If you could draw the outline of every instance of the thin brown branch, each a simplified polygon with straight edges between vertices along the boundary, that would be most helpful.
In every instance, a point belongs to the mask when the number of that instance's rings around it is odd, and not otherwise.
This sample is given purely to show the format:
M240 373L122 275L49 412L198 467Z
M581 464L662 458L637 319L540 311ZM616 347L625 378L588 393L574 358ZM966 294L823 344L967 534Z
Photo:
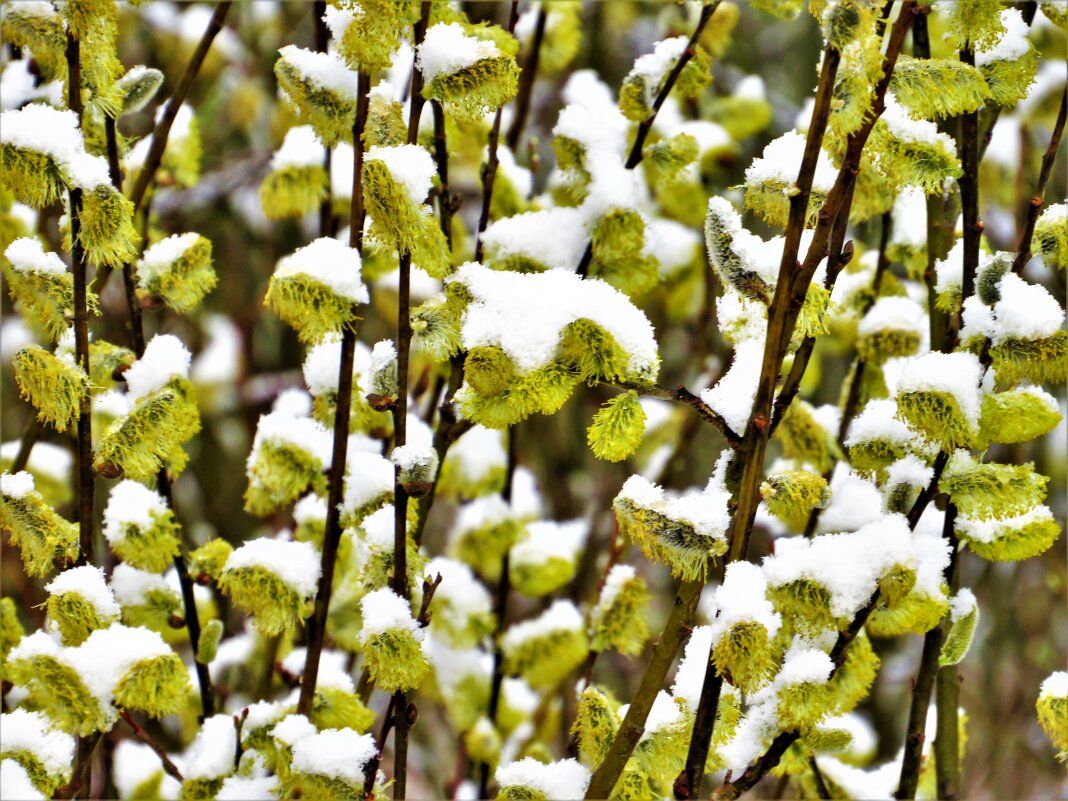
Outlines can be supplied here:
M308 643L297 712L307 716L312 708L332 589L332 582L341 534L340 515L347 452L355 347L355 332L347 326L342 332L338 387L333 436L332 462L328 482L328 506L323 545L321 575L315 601L314 612L308 627ZM350 220L350 246L362 253L363 243L362 235L365 215L362 188L363 149L361 143L368 112L369 76L361 72L359 76L357 110L353 128L354 155Z
M822 773L818 765L815 754L810 753L808 760L809 766L812 772L819 799L831 799L832 797L826 784Z
M130 198L134 205L135 213L140 207L147 191L161 163L171 128L180 108L187 97L216 35L221 31L227 14L232 4L231 0L223 0L217 4L207 27L193 52L177 85L153 131L151 145L136 181Z
M34 446L38 440L42 431L42 424L34 412L28 419L20 439L19 449L11 465L7 470L11 473L15 473L25 469Z
M178 782L184 782L182 774L169 757L167 753L136 721L128 711L124 710L120 713L121 718L129 725L137 739L150 747L160 760L164 771Z
M1039 175L1034 194L1027 205L1024 226L1016 249L1017 253L1012 268L1018 275L1032 256L1031 245L1036 223L1044 203L1046 187L1054 166L1063 133L1068 112L1068 83L1061 94L1061 103L1049 144L1043 156Z
M527 121L540 57L541 48L545 33L548 13L546 5L543 1L539 6L527 61L523 66L520 76L513 117L506 136L506 143L511 150L516 151Z
M660 385L647 385L624 382L606 385L612 387L635 391L642 396L681 403L688 406L698 413L701 418L716 428L732 448L739 450L742 446L742 438L733 432L722 417L712 409L698 396L682 385L673 388Z

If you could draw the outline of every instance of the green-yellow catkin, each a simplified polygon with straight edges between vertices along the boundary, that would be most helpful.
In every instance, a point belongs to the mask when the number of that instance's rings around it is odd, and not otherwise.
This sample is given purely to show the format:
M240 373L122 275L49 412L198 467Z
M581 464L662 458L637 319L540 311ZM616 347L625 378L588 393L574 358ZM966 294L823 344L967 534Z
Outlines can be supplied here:
M653 107L664 82L677 63L676 61L660 75L650 75L638 69L632 70L623 80L619 94L619 107L625 117L634 122L641 122L655 113ZM696 44L693 53L677 77L676 90L682 98L697 98L711 81L711 57L701 45Z
M645 252L647 241L646 223L640 214L632 209L616 208L609 211L595 222L591 236L592 260L589 274L602 279L632 297L642 294L655 286L659 279L657 258Z
M189 556L189 567L190 573L194 578L205 577L218 579L233 548L226 540L219 538L214 538L191 552Z
M369 99L368 116L363 137L366 149L377 146L391 147L406 143L407 131L402 104L398 101L380 94L372 94Z
M939 481L939 490L946 492L962 516L982 519L1001 518L1026 512L1045 499L1049 478L1035 471L1033 463L1018 465L1007 465L992 463L979 463L965 451L958 451L949 461Z
M68 763L56 766L55 760L46 765L39 754L29 748L17 748L9 746L0 750L0 759L13 761L19 764L26 772L33 786L46 798L52 798L58 789L67 785L71 780L72 765ZM37 718L48 735L55 731L45 718ZM19 714L26 714L23 710Z
M1068 760L1068 696L1060 694L1051 687L1040 694L1036 702L1036 710L1040 725L1055 747L1059 750L1058 759L1063 762ZM1046 681L1051 683L1056 678L1056 674Z
M770 475L762 485L760 491L770 513L779 518L790 527L797 529L803 528L813 509L824 507L831 497L827 482L822 476L806 471L788 471Z
M970 46L972 50L983 50L994 46L1005 31L1000 15L1004 6L1001 0L957 0L945 8L948 36L955 49L963 49Z
M1036 222L1032 242L1032 248L1035 253L1041 256L1048 265L1063 270L1068 269L1068 202L1047 207ZM1068 18L1068 8L1064 13Z
M121 539L111 543L112 550L125 562L139 569L155 573L165 572L171 565L174 557L180 553L181 545L180 527L171 510L167 508L162 514L154 510L150 512L152 524L146 528L133 522L124 524Z
M82 193L82 206L80 216L79 241L84 249L89 263L98 267L104 265L117 268L134 259L138 253L138 245L141 238L133 224L133 203L110 184L101 184Z
M138 66L130 69L116 83L116 88L122 95L121 113L125 115L135 113L145 107L157 93L163 82L164 77L162 72L156 69Z
M414 202L406 190L391 174L385 162L379 159L365 161L362 174L364 198L372 223L370 231L371 237L411 253L412 261L433 277L442 278L448 273L450 265L448 245L436 219L424 212L425 206Z
M869 0L834 0L828 3L819 17L823 35L827 42L842 51L854 41L870 35L873 31L876 15Z
M827 714L831 690L829 683L801 682L783 687L778 691L778 704L776 710L779 726L785 731L803 731L812 727Z
M939 666L958 665L968 653L979 618L979 608L972 596L966 610L963 614L958 614L955 608L952 614L949 627L939 655Z
M163 388L140 399L128 414L114 421L99 440L94 459L94 468L100 472L113 475L119 472L134 480L148 483L166 463L169 474L178 475L188 459L181 446L200 430L200 419L191 382L174 377Z
M16 147L4 141L0 146L0 169L4 177L5 188L9 189L17 200L36 209L42 209L63 198L66 192L67 182L64 170L51 156L28 149Z
M756 272L750 269L732 247L736 230L736 214L726 201L714 199L709 203L704 226L705 240L710 262L724 285L731 286L745 297L766 304L770 302L770 288ZM747 187L746 197L747 208L749 205L749 190Z
M920 187L927 194L938 193L947 179L958 177L962 174L961 164L954 151L954 147L951 140L939 138L933 142L910 140L896 137L885 121L879 119L874 127L870 140L870 147L879 155L875 167L887 187L892 190L900 190L910 186Z
M803 0L753 0L752 5L755 8L781 19L788 20L795 19L800 13L804 5Z
M533 562L520 562L514 559L510 561L509 566L512 587L523 595L533 598L540 598L549 595L564 586L574 578L577 567L575 559L552 555L543 561Z
M1029 441L1052 431L1063 418L1053 398L1022 387L1003 392L988 393L983 396L980 420L980 438L983 442L1008 444Z
M390 66L391 56L399 47L401 38L410 27L411 20L407 18L406 9L413 4L398 3L391 0L360 0L353 6L356 12L340 38L339 51L351 68L373 74Z
M81 400L89 393L89 377L71 359L57 356L36 345L30 345L19 350L14 357L15 378L20 390L20 395L31 403L37 411L37 419L62 432L73 426L78 418Z
M118 607L115 614L111 616L103 614L94 602L76 590L59 593L53 593L49 595L46 606L49 618L59 630L64 646L80 646L93 631L103 629L118 621Z
M132 350L112 343L102 339L91 340L89 347L90 367L90 380L93 388L110 388L121 378L121 374L136 361L136 356Z
M515 96L518 88L519 69L513 54L503 54L499 56L480 59L471 65L452 73L438 75L423 88L423 97L441 102L447 112L460 121L475 121L480 119L488 112L500 108Z
M777 667L775 653L769 640L768 631L762 623L746 621L734 625L722 635L714 645L711 652L711 660L719 674L732 685L748 695L762 687L774 674Z
M196 650L195 657L197 661L203 664L209 664L215 659L224 630L223 622L217 618L206 622L202 627Z
M622 534L640 547L645 556L651 561L668 565L674 576L688 580L702 578L706 575L710 559L725 552L728 546L725 540L700 534L690 525L683 521L672 519L657 511L636 505L628 499L617 497L612 505Z
M353 326L358 319L356 303L350 298L339 295L332 288L305 273L291 273L286 275L275 274L271 276L264 303L269 309L296 331L299 340L306 344L315 344L328 336Z
M372 681L380 688L388 692L405 691L419 687L429 671L429 664L414 633L410 630L397 628L369 635L363 638L363 652L366 668Z
M25 571L30 577L43 577L53 570L57 562L74 562L79 552L78 526L60 516L35 489L17 497L6 494L0 497L0 529L10 532L10 542L19 548Z
M615 462L621 461L632 455L641 443L645 427L646 416L639 402L637 392L630 390L619 395L605 403L595 415L587 433L587 442L596 457L600 459Z
M246 511L257 516L266 516L294 501L310 489L320 491L325 489L325 478L322 464L314 454L292 443L267 441L258 446L247 466L249 483L244 496Z
M138 288L137 292L140 297L160 298L172 309L180 313L189 313L217 284L217 277L212 266L212 246L210 240L196 234L190 242L174 260L167 263L147 262L143 259L137 264Z
M3 664L11 650L15 647L25 634L24 630L18 618L15 603L11 597L0 598L0 678L3 674Z
M832 595L829 590L814 580L803 578L792 582L768 588L767 597L784 619L798 631L807 634L817 634L827 629L838 630L846 623L832 615L830 604Z
M547 2L545 6L547 13L546 28L541 45L538 67L538 73L547 76L558 74L571 64L578 52L582 41L582 24L579 5L565 0L565 2ZM532 42L524 42L524 51L529 51Z
M658 190L668 189L685 178L686 169L695 162L700 154L697 141L691 134L681 133L667 139L658 141L646 147L643 153L642 164L651 185Z
M2 30L5 41L11 45L31 51L43 79L49 81L66 78L65 48L66 44L66 33L63 18L49 6L46 13L42 13L42 7L14 4L5 10L2 22Z
M361 733L368 731L374 725L375 713L364 705L357 694L340 688L319 686L315 694L310 719L320 730L330 729L349 728Z
M322 165L288 166L271 171L260 186L259 192L262 210L268 219L300 218L318 208L329 192L329 184L326 172Z
M881 661L874 651L868 635L862 630L846 650L845 660L829 681L831 703L837 714L845 714L855 709L868 695L878 673Z
M1060 538L1061 528L1047 507L1037 506L1029 512L1021 515L986 521L982 520L972 520L958 516L957 525L958 536L967 543L969 548L982 558L993 561L1019 561L1037 556L1048 550Z
M257 631L270 636L279 635L293 628L297 623L306 619L311 612L311 605L306 598L272 571L257 565L234 568L225 568L219 572L217 580L219 588L236 604L252 616L252 622Z
M583 628L558 628L536 635L513 641L506 637L502 646L505 668L508 674L521 676L535 689L548 689L554 687L584 661L588 652L588 641Z
M294 105L303 121L312 126L323 145L332 148L340 141L350 136L356 112L356 98L347 96L317 84L302 73L283 56L275 62L274 71L279 85Z
M172 653L138 661L119 680L114 689L115 703L119 706L138 710L157 718L177 712L184 706L191 688L188 671L178 654Z
M570 729L577 745L579 758L582 763L592 770L600 765L613 741L620 722L616 712L618 705L607 691L603 691L595 685L589 685L581 692L578 699L575 720Z
M782 418L781 423L776 432L783 449L783 454L785 458L808 463L821 472L825 472L833 466L834 462L841 458L841 453L834 436L818 422L814 415L814 408L805 401L799 400L792 403Z
M1028 43L1028 51L1022 56L1009 59L997 59L981 65L979 69L990 90L991 101L999 105L1012 106L1027 97L1038 69L1038 54L1034 46Z
M956 59L941 58L923 59L902 55L898 59L889 87L899 102L905 106L914 117L925 119L938 119L973 112L992 96L990 88L977 68Z
M1068 332L1061 330L1048 337L1037 339L1006 339L990 348L990 355L999 383L1012 386L1024 381L1039 384L1061 384L1068 380Z
M910 592L891 606L879 605L870 617L866 627L871 636L882 638L895 637L910 633L921 634L933 629L944 617L949 610L949 602L944 586L942 592L934 596L914 590Z
M973 427L971 422L961 409L956 398L952 393L940 390L918 390L899 393L896 398L898 411L897 416L915 430L932 441L938 443L946 450L968 447L972 444L978 433Z
M820 282L813 282L808 289L796 322L796 327L792 334L792 344L799 345L802 339L818 337L829 333L831 314L836 309L836 305L831 299L831 291Z
M449 541L449 555L465 563L490 582L494 582L499 578L501 560L516 541L522 530L522 524L513 517L507 518L464 531Z
M17 270L6 259L2 259L4 279L7 283L10 296L25 317L40 324L52 341L58 341L68 329L74 311L73 288L73 275L68 272L59 274ZM87 305L91 313L99 313L96 296L91 294L87 298Z
M63 730L78 736L86 736L95 731L107 731L113 719L110 710L105 710L74 669L53 655L38 653L31 657L12 659L5 666L5 678L17 685L26 687L29 691L28 705L43 712Z
M591 650L598 651L613 649L625 655L635 655L640 653L649 635L646 620L647 608L651 597L645 580L627 566L619 566L620 573L612 577L612 593L602 591L596 606L590 612L590 628Z

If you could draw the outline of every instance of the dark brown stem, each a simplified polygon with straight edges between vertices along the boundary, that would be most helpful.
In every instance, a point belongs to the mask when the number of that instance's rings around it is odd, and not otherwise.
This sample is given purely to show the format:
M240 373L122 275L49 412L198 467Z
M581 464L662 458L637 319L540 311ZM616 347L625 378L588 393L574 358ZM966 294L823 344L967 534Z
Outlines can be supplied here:
M395 716L395 706L396 696L390 696L379 732L375 739L376 749L376 754L369 762L365 769L364 798L370 801L374 796L373 790L375 781L381 761L382 753L386 739L393 725Z
M446 240L450 254L452 249L452 217L457 207L457 201L449 192L448 155L444 111L440 102L432 99L431 104L434 126L434 154L440 186L438 192L438 202L440 226Z
M482 236L488 226L493 192L496 174L499 164L498 153L503 107L496 109L493 123L489 134L487 146L487 161L482 170L482 202L476 235L476 241L474 253L474 261L481 261L483 254L483 245ZM513 33L518 17L518 0L512 0L510 9L508 31Z
M1065 125L1068 108L1068 84L1062 92L1060 106L1049 144L1043 156L1039 175L1034 194L1027 205L1024 226L1016 249L1017 253L1012 270L1019 275L1031 257L1031 244L1036 223L1044 202L1046 187L1054 165Z
M923 513L938 492L938 483L948 461L948 454L944 451L940 451L937 455L933 464L933 475L929 483L917 498L907 516L908 522L911 529L915 529Z
M31 414L23 430L18 451L12 464L8 470L11 474L25 469L33 448L40 436L42 429L42 425L35 413Z
M496 726L500 702L501 691L504 675L504 659L500 641L506 624L508 598L510 593L510 565L509 552L506 551L500 562L500 572L494 598L494 610L496 622L493 650L493 666L487 714L489 720ZM508 448L506 482L502 492L502 497L506 504L511 502L516 464L517 444L517 427L513 426L508 431ZM480 765L479 798L488 798L488 790L490 778L490 766L487 762Z
M610 797L626 763L643 733L648 714L678 651L689 635L689 626L705 583L701 580L681 582L662 634L653 648L652 655L635 695L608 751L592 777L585 798L590 799L602 799Z
M644 144L659 112L685 67L694 56L699 38L719 4L720 0L715 0L702 6L698 21L685 49L672 69L668 74L653 103L651 114L640 122L635 139L625 165L627 169L633 169L642 161Z
M815 754L810 754L808 760L809 765L813 775L814 782L816 786L818 797L821 799L831 799L832 797L825 782L821 771L816 760Z
M76 430L77 446L79 553L77 564L92 564L94 557L94 483L90 409L91 403L88 389L79 400L79 411ZM72 188L69 193L70 207L70 224L73 285L75 355L77 363L86 376L90 375L86 273L86 257L80 238L80 217L82 206L82 188ZM80 45L69 30L67 34L66 57L68 72L68 108L75 113L80 125L83 111L81 96Z
M520 76L513 117L506 136L506 143L511 150L515 151L518 146L528 117L539 60L541 47L545 33L548 12L544 2L539 7L527 62L523 66Z
M332 583L341 532L339 507L342 501L344 476L347 452L356 333L347 326L342 332L338 387L333 436L332 462L328 481L328 506L324 537L320 579L312 618L308 626L308 642L298 705L299 714L309 715L313 702L332 589ZM350 245L362 254L363 242L364 207L362 189L362 175L363 159L362 136L368 113L369 76L362 72L359 76L357 110L353 127L354 159L350 216Z
M936 738L934 744L936 776L937 798L952 801L958 797L960 773L959 714L959 676L956 664L939 667L935 681L936 711ZM959 587L959 549L954 527L957 510L954 504L948 502L946 513L947 522L943 533L951 545L950 562L945 571L945 577L951 593L955 595ZM940 624L946 638L952 621L948 618Z
M137 739L150 747L161 761L164 771L178 782L184 782L182 774L170 759L167 753L137 722L127 710L120 713L121 718L129 725Z
M152 142L136 181L130 198L134 205L135 212L140 208L146 192L161 163L171 128L181 106L186 99L214 39L221 30L228 11L232 4L231 0L223 0L217 4L206 29L196 47L177 85L152 133Z
M979 153L978 130L978 112L974 111L961 115L959 149L961 157L962 174L958 181L961 193L963 221L963 253L962 298L966 299L973 294L978 263L980 242L983 228L979 220L978 175ZM970 48L960 52L960 60L965 63L974 66L974 53Z
M197 659L201 629L194 591L194 584L189 574L184 555L185 549L183 544L182 552L174 556L173 563L178 578L183 604L185 624L189 634L194 666L197 676L201 701L201 714L204 719L213 716L215 709L214 688L211 680L209 666ZM157 490L164 499L169 509L175 510L173 494L169 476L164 468L159 471L157 478Z
M710 661L706 667L700 698L695 716L686 763L683 775L684 785L676 788L676 797L687 798L695 798L699 797L719 703L723 679Z
M330 237L334 235L334 221L332 207L331 174L332 154L330 147L324 147L323 164L328 188L325 197L319 207L319 231L321 237ZM329 31L324 19L326 4L325 0L313 0L311 7L314 35L314 49L319 52L327 52L329 37Z

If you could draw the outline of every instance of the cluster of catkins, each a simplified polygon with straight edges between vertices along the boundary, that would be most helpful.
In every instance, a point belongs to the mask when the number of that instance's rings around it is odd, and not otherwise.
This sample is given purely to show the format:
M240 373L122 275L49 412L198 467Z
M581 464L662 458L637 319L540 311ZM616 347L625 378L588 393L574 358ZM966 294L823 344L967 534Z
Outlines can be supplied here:
M123 68L116 50L120 22L148 13L103 0L9 3L2 32L23 58L7 62L0 136L0 267L30 342L12 354L15 381L40 424L63 434L89 421L92 471L107 493L101 528L113 558L92 560L83 531L56 510L72 499L70 453L47 442L9 443L0 452L0 523L31 578L48 579L45 627L26 635L14 602L0 601L0 670L7 692L0 727L0 795L47 797L74 780L75 757L135 711L155 718L174 751L165 764L150 746L123 738L111 758L123 798L385 798L371 692L405 693L439 706L469 764L457 792L474 793L475 766L486 765L505 799L579 799L609 752L630 706L591 676L598 653L641 654L648 638L650 564L685 582L702 581L726 558L722 582L707 591L670 689L658 691L611 793L620 800L668 796L685 762L708 670L722 679L705 770L742 774L782 732L798 735L773 770L810 782L813 754L837 797L890 796L902 759L867 770L875 736L854 709L868 696L881 664L870 640L946 628L938 664L955 666L967 653L980 613L972 590L950 585L951 558L1017 561L1044 553L1061 534L1034 466L990 462L988 448L1041 438L1062 422L1060 405L1043 387L1068 380L1068 343L1061 304L1032 278L1068 266L1066 204L1051 204L1036 221L1029 270L1014 269L1016 253L983 251L965 297L964 239L956 231L937 253L923 215L954 200L963 163L939 122L996 103L1006 125L1045 124L1051 83L1019 10L977 0L936 4L930 24L975 59L899 57L880 109L871 104L883 75L881 2L832 0L807 4L840 63L800 239L804 254L853 135L876 114L847 211L853 225L883 218L886 243L817 269L800 306L782 373L813 340L856 350L841 404L787 403L773 422L777 456L760 485L759 522L776 536L774 552L758 563L728 557L742 451L724 449L707 484L676 493L659 486L689 408L669 409L657 381L662 355L643 305L652 298L683 322L713 270L717 329L735 353L727 371L691 401L736 444L748 435L786 234L767 239L747 229L741 214L786 229L812 115L808 108L746 168L744 185L708 198L722 171L773 118L760 78L749 75L713 98L706 90L741 11L728 1L675 13L701 35L665 37L636 61L616 94L591 70L567 75L551 141L555 162L543 192L498 135L536 45L539 78L563 75L580 48L580 8L567 2L526 8L512 30L470 21L456 3L342 0L325 3L326 49L280 46L274 68L288 127L258 191L263 215L273 220L318 214L366 221L363 231L323 235L278 261L263 302L305 345L304 389L287 389L258 421L246 467L245 511L270 523L273 533L237 545L220 536L190 547L169 496L202 423L196 395L233 379L170 333L119 344L92 335L81 354L78 326L92 327L108 271L124 272L132 307L191 315L216 283L210 240L194 232L159 237L139 184L196 187L201 147L194 109L159 103L154 133L133 143L115 132L116 121L154 103L164 75L142 66ZM584 383L613 393L587 427L594 456L637 466L612 501L621 547L597 556L604 573L593 599L569 598L592 532L589 520L547 521L535 479L509 455L507 430L535 414L554 415ZM410 341L355 342L348 431L336 430L345 336L376 310L395 314L410 308ZM485 230L439 212L451 202L436 144L444 136L452 175L494 164ZM310 710L297 714L309 626L326 566L333 578ZM1068 678L1058 672L1037 693L1039 720L1063 755L1068 748ZM410 391L409 375L429 374L447 393L440 409L409 404L404 445L393 447L397 396ZM150 17L178 46L208 21L193 7ZM422 540L433 498L456 509L440 554ZM342 471L338 548L326 548L329 475ZM501 585L530 600L531 617L507 623L492 593ZM406 520L405 563L414 598L395 593L396 520ZM79 42L80 109L67 108L70 42ZM801 0L753 0L758 10L789 20L801 14ZM932 347L934 313L959 323L958 342ZM563 710L574 710L570 758L553 749ZM54 244L35 222L56 204L64 206ZM56 251L63 249L100 278L84 286ZM410 132L413 89L434 106ZM952 510L908 514L937 491ZM1065 12L1042 3L1046 25L1066 26ZM920 780L930 793L935 759L928 749ZM220 609L245 612L249 626L233 629ZM333 465L337 437L348 437L345 465ZM217 59L241 47L221 31ZM17 82L32 58L39 81ZM629 543L645 558L623 561Z

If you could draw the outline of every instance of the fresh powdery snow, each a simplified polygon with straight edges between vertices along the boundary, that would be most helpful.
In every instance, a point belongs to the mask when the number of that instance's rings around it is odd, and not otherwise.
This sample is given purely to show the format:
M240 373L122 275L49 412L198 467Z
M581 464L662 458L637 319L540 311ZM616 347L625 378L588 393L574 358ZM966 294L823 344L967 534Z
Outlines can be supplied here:
M172 777L164 773L161 761L151 746L129 739L121 739L115 749L112 775L119 797L124 799L133 798L135 790L141 785L157 776L161 776L159 799L178 799L181 785ZM181 761L175 758L176 763Z
M274 726L271 732L272 738L286 745L291 747L302 739L314 735L317 731L316 727L305 716L291 713Z
M858 336L863 337L884 331L902 331L919 335L921 339L921 350L929 334L929 327L925 310L915 301L907 297L893 296L879 298L861 320L857 329Z
M507 464L507 453L503 444L501 431L474 424L470 429L460 436L448 451L445 464L456 464L461 475L470 482L477 482L484 478L492 469L504 469Z
M1060 304L1045 287L1027 282L1010 271L1002 277L998 285L1000 299L993 305L993 329L990 336L994 345L1009 339L1039 339L1051 336L1061 329L1065 320L1065 313Z
M235 775L226 777L214 797L215 801L267 801L278 797L279 783L278 777L274 775L254 776L246 776Z
M554 270L538 274L523 274L494 271L474 262L466 262L447 281L463 284L473 294L464 314L461 332L464 349L482 346L498 346L513 359L522 372L537 369L552 360L564 328L578 319L588 319L604 328L630 357L629 369L633 373L652 378L658 370L659 360L653 328L646 316L623 294L603 281L583 278L573 273Z
M745 180L747 184L754 185L769 182L781 183L792 186L797 180L799 166L803 159L806 137L797 131L789 131L766 145L760 157L754 160L745 172ZM829 192L835 181L837 173L825 151L821 149L818 157L812 184L814 191Z
M168 334L157 334L146 345L143 356L132 364L123 374L128 390L129 400L135 401L161 389L174 377L188 379L192 355L182 342L176 336Z
M980 385L982 381L984 370L977 356L969 352L958 352L950 353L933 352L905 360L896 388L897 394L936 391L944 392L954 397L962 413L973 428L977 428L981 407Z
M477 580L471 569L464 563L443 556L439 556L429 561L423 570L423 575L433 579L440 574L442 580L435 593L435 599L447 602L451 614L456 614L462 618L489 615L492 611L492 599L483 584Z
M713 387L702 390L700 394L701 400L722 417L732 431L740 436L744 434L748 424L759 382L765 345L764 338L760 337L739 342L736 347L733 361L730 368L716 383Z
M172 589L165 578L161 575L138 569L133 567L127 563L120 562L115 567L110 578L109 585L117 601L122 607L137 606L146 603L149 592L170 593Z
M966 588L962 588L953 596L950 602L950 613L952 622L956 622L972 613L978 606L976 598L972 590Z
M44 801L45 797L33 784L28 774L21 764L11 758L2 758L0 762L0 797L7 799L18 799L22 801Z
M1000 20L1005 29L997 43L985 50L978 50L975 54L975 65L981 67L996 61L1016 61L1026 56L1031 49L1031 45L1028 36L1031 27L1024 20L1020 11L1014 8L1008 8L1001 11Z
M190 749L184 774L186 779L216 779L228 775L234 768L234 761L237 748L237 731L234 718L230 713L221 713L205 719Z
M585 216L579 209L570 207L555 207L522 213L494 221L486 229L482 238L486 254L493 260L501 260L515 256L525 257L547 268L574 272L583 254L589 235L583 223Z
M280 170L291 167L296 168L322 166L324 162L324 147L315 135L313 127L309 125L292 126L286 133L282 145L274 152L270 164L271 170ZM351 171L349 181L351 185Z
M324 469L328 469L332 460L332 433L312 418L295 416L284 411L276 411L260 417L249 458L250 462L256 459L260 447L265 444L288 445L305 451L310 454L322 464Z
M279 278L302 274L322 284L339 296L360 304L369 302L368 291L361 278L361 261L359 252L330 237L321 237L280 260L273 275Z
M361 784L365 778L365 766L378 753L373 734L360 734L349 728L338 729L327 729L301 738L293 744L291 769L299 773L317 775L342 780L350 784Z
M412 203L418 206L424 202L432 186L432 180L436 173L436 166L432 157L428 151L418 145L406 144L394 146L375 146L370 148L365 155L364 164L377 160L384 164L393 178L406 192Z
M308 350L302 369L305 383L309 391L316 396L337 391L340 370L341 336L337 334L328 334L325 338ZM365 394L371 389L368 380L371 367L371 351L364 343L356 341L353 362L354 379L357 375L360 380L360 390Z
M729 494L712 482L702 491L691 490L682 494L670 493L637 474L627 479L616 498L629 501L636 506L657 512L674 521L688 525L699 535L716 540L724 540L730 521L730 516L727 509Z
M585 520L573 520L565 522L541 521L528 524L526 538L515 544L510 551L510 563L514 566L533 566L545 564L551 559L574 560L585 542L589 526Z
M844 444L848 449L867 442L879 440L906 447L915 442L918 435L897 417L897 405L893 400L877 399L868 402L850 424Z
M13 241L3 253L16 271L43 274L61 275L67 273L67 267L55 252L45 251L39 239L28 237L23 237Z
M107 161L101 157L90 155L86 150L80 129L78 116L72 110L59 110L48 105L34 103L17 110L3 111L0 115L0 129L3 143L18 148L51 156L67 174L74 185L88 192L104 183L110 185Z
M346 472L344 483L343 509L348 512L355 512L371 502L379 499L388 493L392 493L394 488L394 466L389 460L377 453L361 451L347 453Z
M579 631L584 627L583 617L574 604L568 600L557 599L547 610L537 617L513 624L506 631L502 639L502 646L506 651L510 651L533 639L547 635L557 631Z
M543 763L531 757L497 767L495 777L500 787L526 787L540 793L546 799L557 801L571 801L583 798L589 783L591 775L588 769L574 759L559 760L548 764Z
M41 713L19 708L0 716L0 752L6 753L19 752L28 752L34 756L47 773L54 775L64 775L70 772L74 756L75 737L55 728L50 720ZM8 799L16 796L3 796Z
M690 714L695 713L698 707L713 639L711 626L697 626L693 630L686 644L682 658L677 669L672 690L673 698L682 700Z
M250 541L236 549L230 554L224 566L225 570L259 567L269 571L303 597L310 597L315 594L320 574L320 556L312 543L280 540L264 537Z
M200 235L194 232L172 235L165 238L146 249L143 255L137 264L137 270L139 282L144 287L146 279L160 273L175 263L191 247L199 240Z
M279 49L280 56L302 77L313 84L333 92L347 100L355 102L359 94L357 74L348 68L342 59L332 54L312 51L292 45L288 45Z
M26 471L20 471L14 474L6 473L0 475L0 493L5 497L13 499L20 499L36 491L34 479L32 475Z
M421 69L424 81L428 84L441 75L450 75L471 67L480 60L499 57L502 53L493 42L469 35L459 23L449 23L439 22L426 30L425 36L418 49L417 66Z
M365 640L372 636L392 630L410 631L420 639L422 632L412 614L409 602L388 588L382 588L366 594L360 601L363 624L360 638Z
M1063 698L1068 697L1068 672L1064 671L1058 671L1053 673L1043 681L1040 690L1039 698Z
M767 588L767 581L759 566L748 562L735 562L727 566L723 583L715 590L714 599L717 614L711 625L712 639L716 643L735 626L744 623L757 623L763 625L771 639L776 635L783 620L765 596Z
M110 544L116 545L124 540L130 527L142 530L151 528L155 518L166 513L168 507L162 496L153 490L133 480L126 479L116 484L111 490L108 502L103 514L103 534Z
M108 586L102 569L92 565L82 565L65 570L59 574L44 588L51 596L59 596L74 592L79 595L92 606L101 620L118 620L121 610Z

